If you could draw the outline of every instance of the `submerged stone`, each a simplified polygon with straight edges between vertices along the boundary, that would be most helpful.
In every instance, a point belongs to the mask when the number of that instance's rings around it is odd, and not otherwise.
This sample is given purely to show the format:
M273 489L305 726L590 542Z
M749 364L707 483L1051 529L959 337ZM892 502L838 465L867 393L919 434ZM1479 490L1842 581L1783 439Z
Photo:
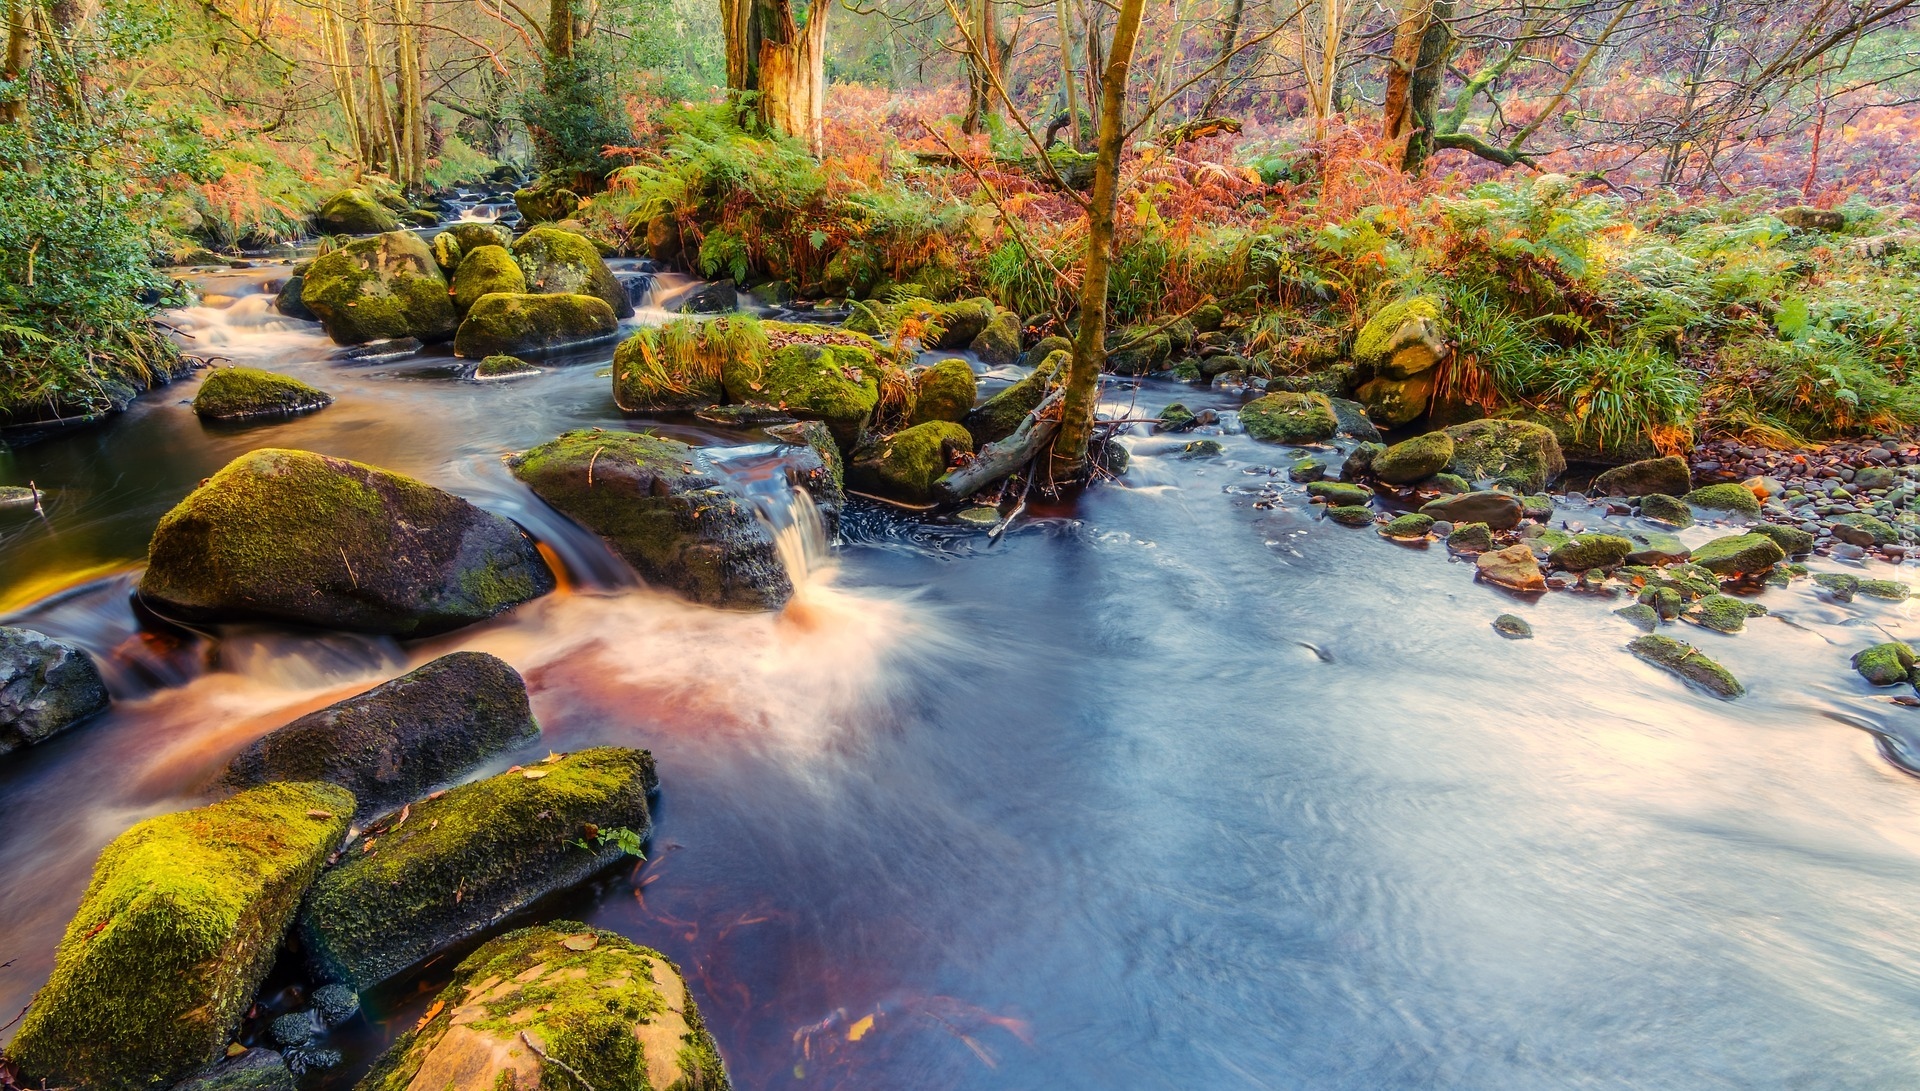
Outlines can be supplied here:
M1546 590L1546 582L1537 560L1529 547L1522 543L1499 550L1481 553L1476 562L1477 578L1511 590L1523 592L1537 592Z
M1494 628L1500 635L1509 639L1531 639L1534 635L1531 625L1523 619L1513 614L1501 614L1495 618L1492 624Z
M1628 564L1660 566L1686 561L1691 557L1691 550L1675 535L1662 532L1637 532L1632 535L1633 549L1626 557Z
M1861 579L1858 584L1858 593L1871 597L1891 601L1906 601L1911 593L1909 585L1895 580L1873 579Z
M530 539L515 524L427 484L363 464L295 450L261 449L235 459L161 518L149 548L149 566L138 587L142 599L160 614L190 622L267 621L400 636L429 636L485 619L554 589L555 578Z
M1745 689L1725 667L1701 653L1688 643L1663 636L1650 634L1636 638L1628 644L1628 649L1637 657L1696 684L1722 699L1732 699L1744 695Z
M1860 588L1861 581L1858 577L1848 573L1819 573L1814 576L1814 583L1837 602L1851 602Z
M317 410L331 405L334 399L331 395L296 379L254 368L228 367L211 371L193 401L194 412L203 419L231 422L274 417L283 417Z
M1857 653L1852 657L1851 664L1862 677L1875 686L1890 686L1911 680L1915 664L1915 652L1909 644L1895 641L1878 644Z
M1686 493L1683 498L1687 503L1702 509L1735 513L1758 517L1761 512L1760 503L1751 490L1737 483L1726 483L1702 487Z
M5 754L45 740L91 718L109 707L109 696L96 664L84 649L28 629L0 626L0 754Z
M7 1054L29 1080L102 1091L138 1091L172 1085L223 1054L274 960L282 938L309 882L344 833L356 805L350 793L332 784L272 784L200 808L153 818L135 825L103 849L81 904L56 952L53 974L34 999Z

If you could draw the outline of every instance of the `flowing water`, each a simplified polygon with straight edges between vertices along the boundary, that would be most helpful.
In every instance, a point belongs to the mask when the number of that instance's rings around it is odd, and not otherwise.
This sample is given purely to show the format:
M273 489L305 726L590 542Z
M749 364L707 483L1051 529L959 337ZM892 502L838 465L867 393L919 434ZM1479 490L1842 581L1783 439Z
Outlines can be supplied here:
M1719 703L1630 658L1612 601L1566 593L1523 604L1470 582L1471 567L1311 519L1296 497L1278 509L1254 503L1290 454L1227 435L1225 458L1185 460L1171 438L1133 437L1134 471L1066 511L1040 509L1003 538L856 508L829 554L804 504L756 491L801 590L777 616L701 610L640 586L601 544L548 511L509 476L501 458L574 426L633 427L610 403L603 347L547 361L541 375L508 382L463 382L447 357L340 363L315 326L275 317L255 290L267 269L219 277L210 304L174 316L203 353L284 370L334 392L334 407L293 421L237 430L203 427L186 407L196 380L153 393L108 426L14 453L0 476L45 490L45 512L0 522L0 612L88 646L105 664L117 702L107 717L0 763L0 1019L20 1009L40 984L99 847L140 817L190 805L225 757L266 729L457 647L493 651L524 672L545 734L534 752L612 743L652 748L663 780L649 858L540 909L616 929L678 960L742 1089L1567 1088L1913 1088L1920 1070L1920 784L1900 769L1920 737L1920 713L1890 704L1846 670L1847 655L1887 634L1920 636L1905 606L1822 603L1801 585L1765 596L1773 612L1736 637L1683 631L1750 684L1747 699ZM235 454L266 445L308 448L414 474L523 522L567 569L568 587L503 619L422 644L256 629L186 637L140 629L128 595L154 521ZM343 1087L426 1006L446 963L368 998L368 1018L333 1037L349 1060L313 1085ZM667 423L750 483L770 451L750 435ZM1151 384L1109 391L1137 415L1193 391ZM1487 624L1504 609L1528 616L1538 639L1509 643Z

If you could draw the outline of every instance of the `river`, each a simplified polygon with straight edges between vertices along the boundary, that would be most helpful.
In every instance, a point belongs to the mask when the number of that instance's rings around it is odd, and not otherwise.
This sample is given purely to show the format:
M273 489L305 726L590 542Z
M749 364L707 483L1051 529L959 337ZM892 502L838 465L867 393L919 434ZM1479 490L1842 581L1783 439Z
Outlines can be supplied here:
M629 934L681 964L738 1086L874 1089L1509 1088L1909 1088L1920 1085L1920 787L1895 761L1916 752L1920 713L1892 705L1847 670L1847 655L1890 634L1920 638L1906 605L1825 603L1803 582L1762 599L1774 611L1737 636L1682 630L1749 684L1749 697L1721 703L1628 656L1616 601L1567 592L1524 604L1471 581L1472 566L1313 519L1301 501L1254 506L1292 453L1225 435L1225 457L1187 460L1168 438L1133 436L1134 470L1066 510L1038 509L1003 538L858 508L782 615L716 613L638 586L597 542L557 518L511 478L501 459L575 426L626 428L603 374L612 346L571 354L531 379L462 382L431 356L361 366L334 361L317 326L274 317L256 288L270 268L212 277L213 303L172 316L205 352L295 375L335 393L336 405L301 419L236 430L204 427L188 409L197 378L149 394L110 425L14 452L0 477L46 490L46 513L0 522L0 611L100 656L117 699L107 717L0 762L0 1019L20 1010L41 982L99 848L139 817L188 806L230 753L272 726L458 647L494 651L526 674L545 750L613 743L653 749L663 782L649 858L541 908ZM521 521L566 563L570 586L503 619L422 644L251 629L183 641L140 631L128 595L154 521L205 476L259 446L302 447L415 475ZM425 1006L448 966L367 998L368 1018L332 1039L348 1061L310 1086L344 1088ZM1154 381L1109 389L1118 402L1230 405L1228 399ZM1509 609L1533 622L1536 640L1505 641L1488 622ZM660 426L699 443L742 443L719 428Z

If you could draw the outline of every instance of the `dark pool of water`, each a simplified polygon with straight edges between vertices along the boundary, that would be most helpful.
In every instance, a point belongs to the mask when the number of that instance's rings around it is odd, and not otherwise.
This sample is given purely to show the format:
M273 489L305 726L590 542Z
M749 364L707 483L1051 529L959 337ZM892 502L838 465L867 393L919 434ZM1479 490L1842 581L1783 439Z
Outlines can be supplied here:
M1913 1088L1920 1075L1920 785L1886 758L1914 750L1920 713L1890 705L1846 669L1848 655L1888 634L1918 637L1907 606L1823 603L1802 586L1764 596L1773 613L1737 636L1682 631L1750 684L1750 697L1726 704L1689 690L1620 650L1633 633L1599 597L1562 594L1522 603L1472 583L1468 566L1313 520L1297 498L1269 511L1253 500L1293 453L1228 436L1225 459L1181 460L1165 439L1139 436L1129 477L1001 539L857 511L834 561L780 617L704 611L623 582L604 554L514 484L500 459L572 426L624 427L599 372L610 347L512 383L460 383L417 361L358 368L329 363L313 326L237 326L253 299L187 318L230 340L222 352L314 380L339 398L325 413L239 432L203 428L185 407L193 381L154 394L109 427L16 453L0 475L49 490L48 516L0 523L0 601L24 621L82 641L107 660L120 701L105 719L0 764L0 1019L20 1009L40 983L98 849L137 818L182 806L239 745L295 715L458 646L495 651L526 673L549 749L615 742L654 750L663 783L649 859L541 908L616 929L680 962L740 1087L917 1088ZM428 645L261 630L174 641L136 631L125 592L154 521L198 481L241 452L268 444L308 448L412 473L521 520L566 557L586 586ZM340 1037L350 1065L315 1085L341 1086L424 1007L441 967L370 998L369 1020ZM1537 640L1506 642L1487 624L1506 609L1531 619ZM1210 398L1149 384L1140 404ZM671 429L703 442L741 442L716 428ZM45 597L90 572L79 593Z

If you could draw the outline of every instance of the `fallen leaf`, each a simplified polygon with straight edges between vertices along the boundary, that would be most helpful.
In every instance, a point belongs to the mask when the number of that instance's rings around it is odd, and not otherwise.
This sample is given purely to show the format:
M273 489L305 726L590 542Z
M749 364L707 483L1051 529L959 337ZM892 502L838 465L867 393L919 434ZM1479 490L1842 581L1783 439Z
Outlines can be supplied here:
M544 770L526 770L523 774L524 779L535 780L541 779L547 776L550 771Z
M226 1050L225 1055L229 1057L236 1057L248 1052L248 1047L238 1042L231 1042Z
M872 1028L874 1024L874 1016L869 1014L854 1022L849 1028L847 1034L847 1040L851 1042L860 1041Z
M334 817L333 812L320 809L313 809L306 812L306 817L317 819L325 819Z
M543 764L551 764L563 760L567 755L563 753L550 752L548 756L543 760Z
M444 1008L445 1000L436 999L434 1003L430 1006L416 1024L413 1030L417 1032L425 1028Z
M599 944L597 934L589 933L567 936L561 942L563 947L569 950L580 952L591 950Z

